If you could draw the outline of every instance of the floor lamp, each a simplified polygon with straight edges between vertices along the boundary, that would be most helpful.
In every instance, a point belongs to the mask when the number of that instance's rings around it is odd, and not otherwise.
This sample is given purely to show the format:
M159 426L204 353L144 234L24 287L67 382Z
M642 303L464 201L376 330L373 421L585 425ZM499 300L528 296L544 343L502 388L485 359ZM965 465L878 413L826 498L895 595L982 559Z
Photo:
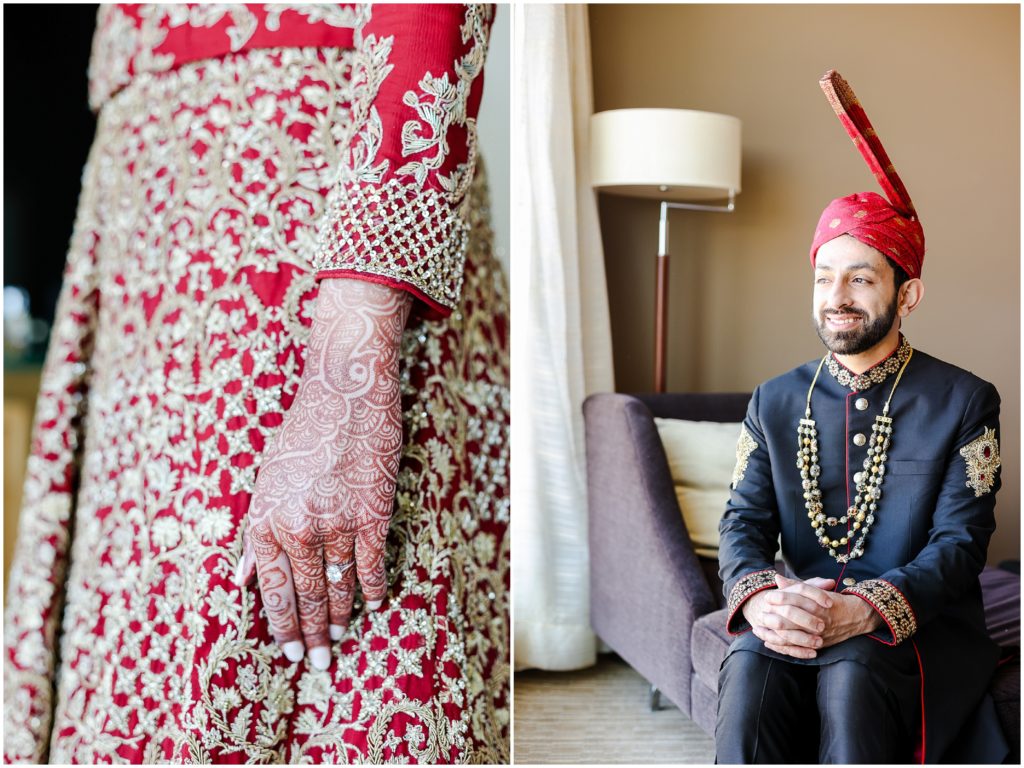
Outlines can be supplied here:
M735 209L735 197L740 191L741 122L737 117L700 111L673 109L621 109L592 114L590 126L592 184L595 188L614 194L661 200L657 268L655 312L655 392L665 392L666 382L669 208L730 213ZM705 202L726 199L725 205Z

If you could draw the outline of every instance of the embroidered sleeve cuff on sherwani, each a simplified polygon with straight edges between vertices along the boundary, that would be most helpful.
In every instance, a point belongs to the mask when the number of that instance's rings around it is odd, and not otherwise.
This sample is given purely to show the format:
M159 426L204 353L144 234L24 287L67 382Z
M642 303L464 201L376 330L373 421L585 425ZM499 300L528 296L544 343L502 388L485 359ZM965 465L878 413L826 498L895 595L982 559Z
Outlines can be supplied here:
M843 590L843 594L850 594L860 598L870 604L881 617L885 625L874 632L870 636L888 645L898 645L913 635L917 630L917 621L913 610L906 598L893 584L880 579L873 579L864 581Z
M358 55L353 130L341 160L338 181L329 203L315 263L318 278L347 277L370 280L411 292L419 300L416 312L437 318L449 315L460 299L468 226L463 206L476 164L476 117L482 92L482 71L494 7L487 5L403 5L375 5L370 19L354 36Z
M740 578L730 591L728 599L728 616L726 626L728 632L733 635L738 635L751 630L751 625L746 620L741 610L744 603L755 594L764 590L777 588L775 577L777 572L772 568L750 573Z

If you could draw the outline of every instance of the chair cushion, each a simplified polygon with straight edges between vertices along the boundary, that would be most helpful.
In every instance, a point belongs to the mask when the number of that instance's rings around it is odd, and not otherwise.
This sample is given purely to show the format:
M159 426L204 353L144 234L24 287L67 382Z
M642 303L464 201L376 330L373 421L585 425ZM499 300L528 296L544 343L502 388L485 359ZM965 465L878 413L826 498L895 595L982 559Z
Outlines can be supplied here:
M694 673L701 682L717 694L719 670L733 638L726 632L727 609L722 609L703 616L693 624L691 636L691 654Z
M986 627L991 638L1002 647L1020 646L1020 575L1000 568L986 567L980 575L980 580L983 596Z
M664 447L679 505L691 540L698 556L718 557L718 526L729 498L729 490L736 463L736 449L741 424L655 418L654 420Z
M718 693L708 688L694 673L691 678L691 719L710 736L714 736L716 726Z

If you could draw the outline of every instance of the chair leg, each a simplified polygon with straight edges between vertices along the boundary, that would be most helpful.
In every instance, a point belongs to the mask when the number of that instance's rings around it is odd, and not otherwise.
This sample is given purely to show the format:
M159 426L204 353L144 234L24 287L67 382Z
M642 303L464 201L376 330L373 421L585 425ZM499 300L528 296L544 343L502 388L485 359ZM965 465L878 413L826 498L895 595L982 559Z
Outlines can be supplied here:
M650 709L653 712L663 709L661 702L661 691L655 686L651 684L650 691L650 697L649 701Z

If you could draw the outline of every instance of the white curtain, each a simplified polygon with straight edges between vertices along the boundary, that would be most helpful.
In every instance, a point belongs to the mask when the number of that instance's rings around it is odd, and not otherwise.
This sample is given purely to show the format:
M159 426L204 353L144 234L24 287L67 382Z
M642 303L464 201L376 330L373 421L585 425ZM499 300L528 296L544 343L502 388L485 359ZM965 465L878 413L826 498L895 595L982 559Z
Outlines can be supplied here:
M587 8L583 5L513 5L513 192L512 309L514 318L512 340L512 569L515 667L560 670L584 667L596 662L596 639L590 629L585 454L581 405L589 393L614 389L608 304L595 194L590 186L588 129L592 100Z

